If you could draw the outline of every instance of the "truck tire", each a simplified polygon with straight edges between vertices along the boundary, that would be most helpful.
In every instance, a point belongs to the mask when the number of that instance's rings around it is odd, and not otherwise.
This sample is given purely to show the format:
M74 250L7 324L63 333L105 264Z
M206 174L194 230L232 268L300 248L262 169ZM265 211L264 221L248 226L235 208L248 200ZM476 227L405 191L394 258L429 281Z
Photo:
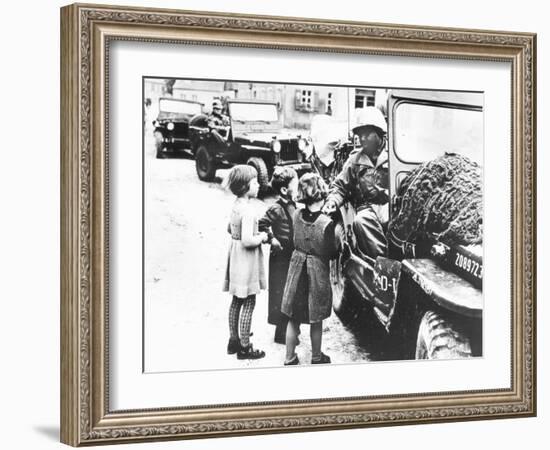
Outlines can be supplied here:
M154 134L155 141L156 157L158 159L165 159L167 156L165 152L165 147L163 141L163 136L162 132L158 131L155 131Z
M416 359L453 359L468 358L472 356L472 352L469 339L459 332L448 322L440 315L433 311L427 311L424 315L421 321L418 333L416 349Z
M208 151L205 146L201 145L197 150L195 157L196 167L196 171L198 176L200 180L205 181L210 181L214 180L216 172L216 166L215 161L213 157Z
M351 282L344 276L342 262L342 256L343 244L345 241L345 236L344 227L341 221L338 221L335 226L335 237L338 243L338 257L330 262L330 277L332 292L332 305L333 309L336 314L344 324L351 324L356 321L360 312L359 303L357 298L355 289Z
M255 168L258 174L258 180L260 187L260 192L265 193L269 188L269 175L266 163L262 158L258 157L250 157L247 162L247 164Z
M342 286L336 294L333 285L333 310L341 321L346 325L354 325L358 319L361 312L358 300L356 297L356 292L354 286L348 280L344 279Z

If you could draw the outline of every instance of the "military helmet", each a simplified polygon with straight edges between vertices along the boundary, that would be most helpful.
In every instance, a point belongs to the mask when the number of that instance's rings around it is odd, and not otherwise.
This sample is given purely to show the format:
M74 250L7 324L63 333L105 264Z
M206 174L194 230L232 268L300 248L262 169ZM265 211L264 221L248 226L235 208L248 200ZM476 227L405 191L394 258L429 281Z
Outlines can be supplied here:
M368 126L372 126L377 128L385 134L387 131L387 124L385 119L382 113L378 108L373 106L369 106L359 110L356 117L356 124L352 130L356 135L360 128Z

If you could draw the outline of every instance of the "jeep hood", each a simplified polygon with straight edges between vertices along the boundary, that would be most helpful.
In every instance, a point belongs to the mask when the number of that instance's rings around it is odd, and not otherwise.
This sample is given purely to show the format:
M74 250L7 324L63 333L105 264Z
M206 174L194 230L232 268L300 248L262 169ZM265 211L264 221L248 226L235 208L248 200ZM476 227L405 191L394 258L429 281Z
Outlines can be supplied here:
M273 137L276 137L277 140L284 140L297 139L298 133L286 131L273 131L269 132L247 132L235 133L235 139L246 140L253 142L263 142L268 143L272 141Z

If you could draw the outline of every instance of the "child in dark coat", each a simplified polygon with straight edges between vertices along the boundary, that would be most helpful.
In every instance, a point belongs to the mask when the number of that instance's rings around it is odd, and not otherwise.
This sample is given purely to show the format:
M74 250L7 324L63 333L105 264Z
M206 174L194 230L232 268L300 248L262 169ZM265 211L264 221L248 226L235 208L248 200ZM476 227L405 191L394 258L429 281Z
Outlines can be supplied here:
M259 222L259 230L267 232L270 236L271 250L269 261L269 275L268 286L269 292L268 323L276 326L274 338L275 343L286 344L286 332L288 317L281 313L281 304L291 256L294 249L293 240L293 216L296 210L295 198L297 193L298 179L296 171L291 168L280 167L275 169L271 182L272 188L279 196L276 202L269 207Z
M289 318L286 336L286 354L285 365L295 365L299 363L295 350L300 323L309 323L312 351L312 364L330 363L332 359L321 351L323 320L330 316L332 307L332 292L331 288L329 262L336 254L336 247L333 223L329 217L320 212L328 192L326 184L318 174L309 173L302 176L299 181L300 200L307 206L303 209L295 211L294 218L294 247L284 291L281 311Z

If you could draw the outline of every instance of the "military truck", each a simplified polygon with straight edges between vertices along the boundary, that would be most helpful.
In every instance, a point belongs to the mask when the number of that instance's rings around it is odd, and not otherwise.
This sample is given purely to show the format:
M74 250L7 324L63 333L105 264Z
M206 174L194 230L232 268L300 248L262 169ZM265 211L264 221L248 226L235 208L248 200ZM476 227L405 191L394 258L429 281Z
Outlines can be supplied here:
M214 179L217 169L231 167L236 164L249 164L257 170L261 191L268 189L269 180L275 166L290 166L300 173L310 170L310 164L305 160L304 149L307 143L299 134L282 128L276 103L263 101L231 99L227 101L227 111L230 124L226 130L217 130L209 129L205 123L203 130L197 134L195 149L196 172L199 178L204 181L210 181Z
M462 245L447 239L444 233L412 233L404 238L391 227L401 210L404 196L424 168L431 167L439 161L453 161L454 167L473 167L479 182L483 152L483 95L475 93L435 92L395 90L389 92L387 107L389 170L390 224L387 231L389 249L386 256L373 259L361 253L357 245L353 229L354 208L347 202L336 213L336 233L339 244L339 256L331 265L334 311L346 322L365 327L372 327L375 321L384 332L378 334L392 359L446 359L463 358L482 355L483 276L482 241L471 245ZM323 173L330 183L339 172L354 146L353 139L335 146L334 160L328 172L325 167ZM373 322L356 324L365 317L376 317ZM316 170L322 165L312 156L312 165ZM469 181L468 174L460 173L461 180ZM366 308L371 316L361 314ZM441 206L444 214L446 206L444 202Z

